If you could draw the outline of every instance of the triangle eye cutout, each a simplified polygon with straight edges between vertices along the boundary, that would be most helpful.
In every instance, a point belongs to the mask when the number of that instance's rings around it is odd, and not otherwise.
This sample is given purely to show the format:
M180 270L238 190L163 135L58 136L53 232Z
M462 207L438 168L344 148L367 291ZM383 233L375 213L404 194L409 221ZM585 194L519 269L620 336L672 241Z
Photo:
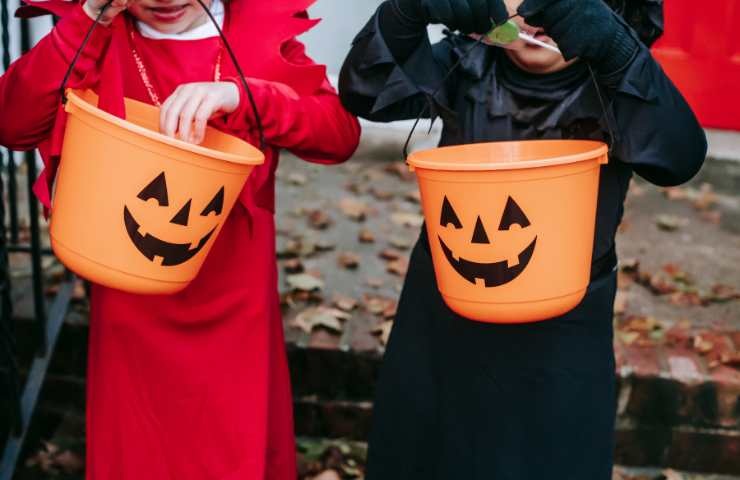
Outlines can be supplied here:
M504 211L499 228L500 231L509 230L512 225L517 224L522 228L530 227L530 222L524 213L515 201L509 196Z
M477 219L472 240L471 243L478 244L489 244L491 243L481 220L480 215Z
M446 227L451 223L455 229L461 229L462 225L459 219L447 197L445 195L443 202L440 223L441 227Z
M183 226L187 226L189 218L192 200L188 200L188 201L182 208L170 221L171 223Z
M222 212L223 208L225 191L223 186L219 191L209 203L203 210L200 215L203 216L208 216L212 212L219 216Z
M148 185L139 193L137 197L145 202L153 198L158 202L159 206L169 206L168 194L165 176L164 172L162 172Z

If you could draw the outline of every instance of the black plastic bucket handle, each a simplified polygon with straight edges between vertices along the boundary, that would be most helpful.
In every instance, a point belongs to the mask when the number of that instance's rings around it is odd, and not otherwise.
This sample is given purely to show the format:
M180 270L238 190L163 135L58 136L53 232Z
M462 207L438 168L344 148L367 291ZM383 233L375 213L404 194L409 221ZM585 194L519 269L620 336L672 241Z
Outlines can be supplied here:
M197 0L206 13L213 24L216 28L223 44L228 53L233 64L239 76L240 81L246 92L253 112L259 133L260 150L264 150L266 145L262 120L256 105L254 97L243 72L230 45L222 31L218 23L202 0ZM112 4L113 0L109 0L101 9L93 23L88 30L79 48L76 52L64 76L59 89L63 105L67 103L66 90L66 86L76 63L89 40L94 30L99 24L100 20L105 12Z

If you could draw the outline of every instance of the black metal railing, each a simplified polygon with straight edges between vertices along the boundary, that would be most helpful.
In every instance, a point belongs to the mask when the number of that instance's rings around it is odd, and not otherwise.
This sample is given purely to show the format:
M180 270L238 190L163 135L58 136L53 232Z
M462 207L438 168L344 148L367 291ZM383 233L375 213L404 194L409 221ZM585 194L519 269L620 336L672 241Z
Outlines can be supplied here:
M43 248L45 234L41 227L39 204L31 189L37 175L37 160L34 152L19 153L0 149L0 167L7 182L7 191L0 177L0 196L3 200L0 204L0 387L0 425L6 426L7 439L0 438L0 480L11 480L34 412L63 321L68 311L74 283L72 276L67 274L55 297L49 303L44 291L43 256L52 254L48 248ZM12 253L31 265L31 292L33 300L32 329L23 331L34 336L32 343L36 347L30 364L21 364L16 346L12 299L12 290L9 257ZM0 0L0 17L3 67L7 69L11 60L11 46L9 5L8 0ZM27 51L31 46L30 24L22 18L19 22L21 51ZM27 220L28 235L21 235L22 220ZM21 208L23 203L21 189L25 189L25 209ZM19 167L25 165L25 171Z

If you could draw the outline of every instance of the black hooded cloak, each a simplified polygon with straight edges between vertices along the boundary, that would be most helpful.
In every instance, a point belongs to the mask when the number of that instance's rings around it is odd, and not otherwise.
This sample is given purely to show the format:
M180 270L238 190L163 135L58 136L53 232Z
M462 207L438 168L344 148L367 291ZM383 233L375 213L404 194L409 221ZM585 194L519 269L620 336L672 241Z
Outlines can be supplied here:
M468 37L450 33L435 46L424 40L403 63L397 63L380 31L377 13L356 37L340 76L340 95L346 107L356 115L379 122L415 118L426 105L431 115L444 121L441 145L520 139L595 139L611 143L610 163L601 169L591 281L587 295L578 307L561 317L537 323L514 325L481 324L458 316L447 307L438 292L425 230L414 248L395 323L387 347L377 391L367 473L368 480L611 480L615 408L615 369L612 322L616 282L615 235L623 213L623 204L633 171L657 185L677 185L690 179L701 168L707 148L704 134L684 99L659 67L643 42L627 66L612 76L598 78L615 134L611 138L600 101L587 66L577 62L563 71L539 76L519 70L499 48L477 45ZM635 20L640 35L630 30L634 37L651 44L663 31L660 1L630 2L615 0L617 12ZM433 97L447 71L463 56L462 63Z

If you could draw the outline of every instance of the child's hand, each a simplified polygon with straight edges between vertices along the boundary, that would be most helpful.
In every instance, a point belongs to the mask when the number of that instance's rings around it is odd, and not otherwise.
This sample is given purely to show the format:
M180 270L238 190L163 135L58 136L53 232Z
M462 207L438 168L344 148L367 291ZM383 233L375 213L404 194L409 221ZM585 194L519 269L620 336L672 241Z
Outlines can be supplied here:
M113 0L110 6L106 10L100 20L101 25L109 25L116 16L127 8L131 0ZM108 0L86 0L82 7L86 14L93 20L95 20L103 7L104 7Z
M162 105L160 113L160 132L172 137L198 144L203 141L208 120L217 115L231 113L239 106L240 94L238 87L232 82L200 82L180 85Z
M435 24L443 24L453 30L458 30L464 33L487 33L496 24L503 23L508 17L506 6L503 0L392 0L398 10L409 19Z

